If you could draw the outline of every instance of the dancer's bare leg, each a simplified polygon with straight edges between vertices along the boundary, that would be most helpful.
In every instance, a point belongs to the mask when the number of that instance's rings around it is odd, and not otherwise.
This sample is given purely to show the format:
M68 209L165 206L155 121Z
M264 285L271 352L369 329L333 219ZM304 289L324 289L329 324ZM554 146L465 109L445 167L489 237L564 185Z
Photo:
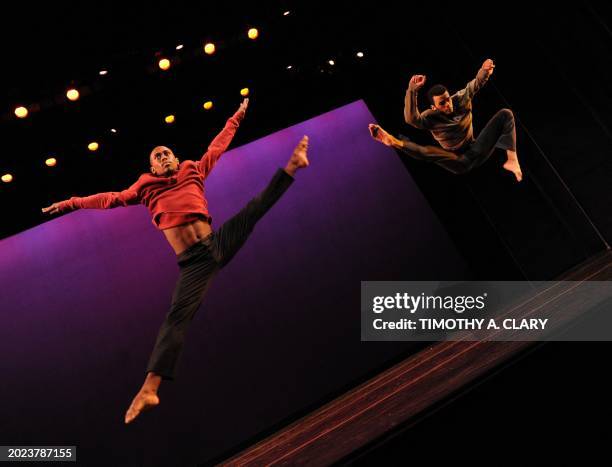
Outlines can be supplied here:
M162 378L151 371L147 375L142 387L133 400L125 415L125 423L127 424L131 422L143 411L145 411L159 404L159 398L157 394Z
M522 179L522 173L517 154L515 151L507 150L507 161L504 163L503 168L513 173L519 183Z
M387 132L379 126L374 124L369 124L368 127L372 138L378 141L387 146L394 147L402 143L400 140Z
M301 140L298 145L295 149L286 166L284 170L291 176L295 176L297 170L307 167L309 164L307 157L308 144L309 140L308 136L304 136Z
M398 139L377 125L373 124L369 124L368 126L371 136L377 141L388 146L393 147L418 158L422 156L433 156L437 158L442 158L448 160L457 160L459 157L454 153L437 146L419 145L410 141Z

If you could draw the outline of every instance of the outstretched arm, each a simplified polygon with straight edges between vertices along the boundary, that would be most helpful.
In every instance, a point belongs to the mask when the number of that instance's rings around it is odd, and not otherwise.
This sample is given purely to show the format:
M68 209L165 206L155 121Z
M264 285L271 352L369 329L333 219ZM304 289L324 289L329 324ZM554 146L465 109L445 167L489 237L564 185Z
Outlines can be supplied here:
M79 209L107 209L124 206L139 204L140 200L135 183L127 189L120 192L110 192L100 193L85 197L71 197L70 199L54 203L46 208L42 208L42 212L48 214L55 214L67 212Z
M470 81L465 88L458 93L460 97L467 100L471 100L474 96L486 83L493 72L495 67L495 65L492 59L488 59L484 61L482 66L478 72L476 78Z
M244 117L249 102L249 98L245 98L236 112L231 118L227 120L226 124L222 131L213 139L206 152L202 157L199 163L199 167L205 178L208 175L222 154L223 154L230 144L240 123Z
M426 119L419 113L417 98L418 92L424 85L427 77L423 75L415 75L411 78L406 94L405 99L404 116L405 122L419 129L426 129L427 125Z

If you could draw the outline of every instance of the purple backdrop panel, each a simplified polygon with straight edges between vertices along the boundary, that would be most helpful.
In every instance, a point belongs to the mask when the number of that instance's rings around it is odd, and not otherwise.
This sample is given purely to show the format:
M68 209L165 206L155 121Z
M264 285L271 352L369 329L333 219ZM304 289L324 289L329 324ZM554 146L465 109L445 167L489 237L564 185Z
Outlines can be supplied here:
M175 255L151 223L147 210L141 206L104 211L84 210L71 213L0 242L0 288L2 295L0 318L0 405L0 444L77 444L79 457L90 465L184 465L208 460L359 379L407 349L411 343L360 342L359 319L360 280L464 279L466 266L394 151L371 140L366 125L374 120L363 101L358 101L226 153L206 182L206 193L216 229L263 189L278 167L283 167L301 136L310 136L310 167L298 173L294 184L257 226L244 248L216 278L189 331L177 381L162 385L160 407L127 428L122 422L124 412L143 379L145 366L159 327L167 311L178 272Z

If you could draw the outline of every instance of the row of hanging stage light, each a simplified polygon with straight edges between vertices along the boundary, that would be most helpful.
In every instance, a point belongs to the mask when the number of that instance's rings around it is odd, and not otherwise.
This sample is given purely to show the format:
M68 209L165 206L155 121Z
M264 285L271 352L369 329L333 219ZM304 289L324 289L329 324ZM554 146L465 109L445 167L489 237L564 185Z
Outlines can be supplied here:
M67 90L66 95L67 99L73 102L77 101L80 97L79 91L75 88L71 88ZM29 114L27 107L19 106L14 109L14 113L16 117L22 119L26 118ZM170 58L161 58L158 62L158 66L162 71L166 71L170 69L172 64ZM208 55L213 55L216 51L216 45L211 42L204 44L204 52ZM256 40L259 36L259 31L255 28L250 28L247 32L247 36L252 40ZM204 104L204 108L208 110L213 107L210 101ZM363 52L360 51L355 54L359 58L365 57ZM108 70L104 69L99 72L100 75L108 75ZM331 66L335 66L335 61L331 58L327 63ZM178 50L182 49L184 45L180 44L175 48ZM285 69L291 70L294 66L288 65ZM283 13L285 17L291 12L287 11ZM246 94L242 94L243 96L248 94L248 89Z
M13 110L16 117L22 119L26 118L29 114L27 107L20 105ZM75 88L71 88L67 90L66 95L67 99L73 102L77 101L79 99L80 95L79 91ZM158 62L158 67L163 71L168 71L171 67L171 60L168 58L161 58ZM208 55L213 55L216 51L216 46L213 42L209 42L204 45L204 52ZM250 28L247 32L247 37L252 40L256 40L259 36L259 30L256 28ZM212 103L208 102L203 106L208 110L212 107ZM103 75L108 74L108 70L101 70L98 74ZM178 51L184 47L180 45L176 47ZM290 13L285 11L284 15L286 16Z
M163 71L167 71L171 66L171 60L167 58L161 58L158 63L159 68ZM205 54L209 55L213 55L216 51L216 46L213 42L209 42L204 45L204 50ZM259 31L255 28L250 28L247 32L248 39L255 40L259 37ZM178 50L182 49L184 45L180 44L175 48Z
M174 115L170 114L166 116L165 115L164 120L166 124L172 124L174 123L176 119ZM201 106L206 110L210 110L214 107L213 101L207 101ZM244 97L248 96L250 92L249 88L244 87L240 91L240 95Z
M79 91L75 88L71 88L67 90L66 95L67 99L73 102L77 101L80 97ZM26 118L29 114L27 107L23 106L19 106L14 109L15 116L21 119Z

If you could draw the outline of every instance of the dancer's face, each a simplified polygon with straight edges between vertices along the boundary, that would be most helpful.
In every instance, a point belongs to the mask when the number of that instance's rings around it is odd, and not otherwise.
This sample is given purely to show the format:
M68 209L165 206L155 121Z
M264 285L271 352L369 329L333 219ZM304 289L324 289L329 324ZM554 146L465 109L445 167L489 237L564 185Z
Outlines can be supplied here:
M150 155L151 172L155 175L162 176L169 176L178 171L179 161L170 149L164 146L159 146L154 148Z
M449 115L453 113L453 105L452 100L448 91L443 94L438 96L433 96L434 104L431 109L435 109L445 114Z

